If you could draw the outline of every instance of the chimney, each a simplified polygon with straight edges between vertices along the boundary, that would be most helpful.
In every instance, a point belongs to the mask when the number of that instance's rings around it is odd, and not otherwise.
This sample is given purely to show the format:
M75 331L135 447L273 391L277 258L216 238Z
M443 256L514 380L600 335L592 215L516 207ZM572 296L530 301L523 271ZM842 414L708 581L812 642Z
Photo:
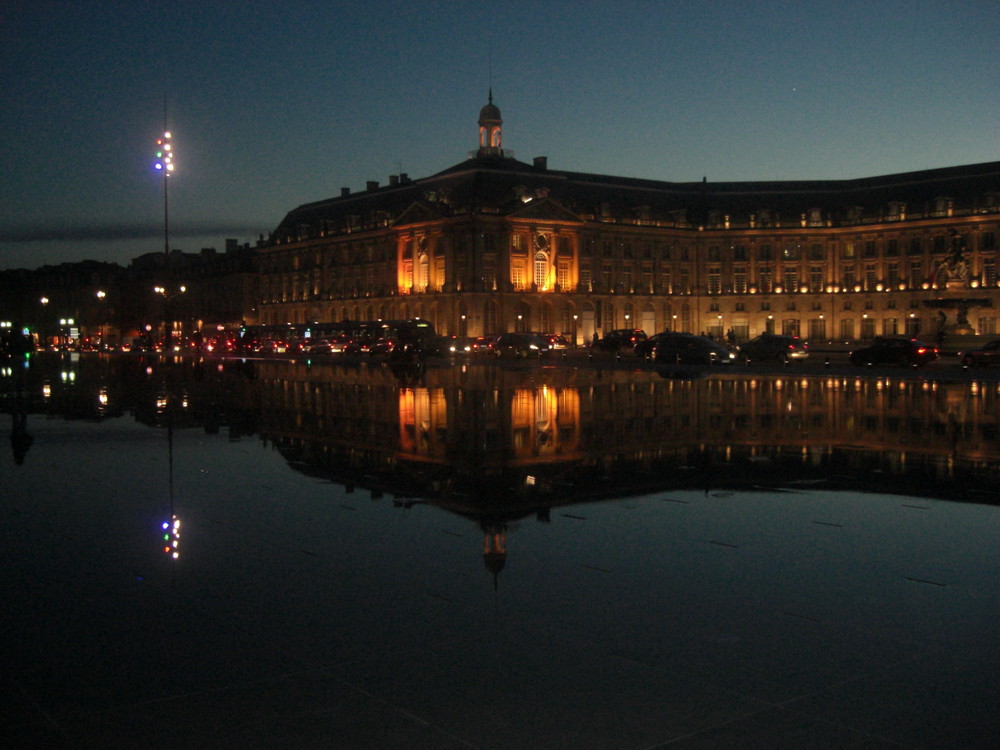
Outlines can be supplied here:
M536 156L533 160L533 165L536 170L545 171L547 170L547 156Z
M377 190L379 186L379 181L370 180L366 182L366 190L371 191Z
M394 174L389 176L389 185L394 187L398 185L399 181L399 176Z
M410 180L407 173L401 173L400 176L400 180L401 184L409 184Z
M341 190L341 197L345 197L349 196L351 191L349 187L342 187Z

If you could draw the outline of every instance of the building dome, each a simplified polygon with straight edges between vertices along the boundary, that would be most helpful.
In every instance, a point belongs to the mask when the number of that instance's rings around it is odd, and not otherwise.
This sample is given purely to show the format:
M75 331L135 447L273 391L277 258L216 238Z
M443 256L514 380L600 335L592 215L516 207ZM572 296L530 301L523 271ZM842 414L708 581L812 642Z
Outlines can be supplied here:
M488 123L502 122L501 114L499 109L492 101L492 95L490 92L489 103L482 108L479 114L479 121L480 125Z

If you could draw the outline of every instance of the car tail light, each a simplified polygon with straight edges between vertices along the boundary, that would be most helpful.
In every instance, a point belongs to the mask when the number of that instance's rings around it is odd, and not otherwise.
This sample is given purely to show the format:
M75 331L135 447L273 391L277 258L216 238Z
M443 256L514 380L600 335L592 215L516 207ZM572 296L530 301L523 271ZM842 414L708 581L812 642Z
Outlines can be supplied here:
M927 349L923 347L918 347L916 351L917 355L922 355L927 353Z

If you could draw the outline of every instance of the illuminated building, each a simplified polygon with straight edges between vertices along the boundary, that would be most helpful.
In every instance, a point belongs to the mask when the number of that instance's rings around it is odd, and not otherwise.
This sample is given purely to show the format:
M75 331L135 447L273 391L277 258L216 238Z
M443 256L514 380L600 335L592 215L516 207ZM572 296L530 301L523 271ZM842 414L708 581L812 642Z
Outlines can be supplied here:
M852 341L882 335L931 333L943 314L929 304L935 296L960 290L978 301L968 312L969 327L979 334L996 335L1000 284L997 262L1000 221L1000 162L849 180L761 182L675 183L549 169L545 156L522 163L502 145L502 118L491 97L479 116L479 147L464 161L424 179L392 174L387 185L370 182L360 194L343 187L340 195L291 210L260 251L262 323L300 323L423 317L445 334L484 335L519 329L562 333L580 345L598 333L625 327L734 334L741 341L766 331L801 335L810 339ZM962 251L963 275L960 281L939 273L957 249Z

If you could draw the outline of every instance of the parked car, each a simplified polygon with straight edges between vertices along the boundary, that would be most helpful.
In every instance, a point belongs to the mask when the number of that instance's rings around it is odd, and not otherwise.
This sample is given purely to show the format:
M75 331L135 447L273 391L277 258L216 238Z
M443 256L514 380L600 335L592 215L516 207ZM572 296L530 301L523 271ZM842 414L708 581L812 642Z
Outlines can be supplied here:
M744 361L771 361L786 362L790 360L806 359L809 355L807 343L797 336L781 335L765 333L737 347L737 356Z
M660 333L649 355L654 362L666 364L698 364L705 365L730 364L735 361L736 355L732 351L712 340L705 337L687 333Z
M567 349L569 345L566 337L560 334L546 334L545 337L549 343L552 350L562 350Z
M636 356L640 358L648 358L652 356L652 351L657 341L666 336L677 335L673 332L662 332L651 335L647 338L638 340L633 347L633 351Z
M873 340L870 346L865 347L852 351L849 356L850 362L855 365L905 365L917 367L921 367L937 359L939 352L935 346L919 340L897 337L880 337Z
M595 350L621 353L634 351L635 344L647 338L646 333L640 329L615 329L606 333L602 338L594 342L592 346Z
M492 354L496 336L484 336L476 338L473 347L474 353L481 354Z
M1000 364L1000 338L986 344L981 348L964 352L961 357L962 364L966 366L987 366L993 364Z
M550 345L546 340L536 334L528 333L507 333L499 336L493 344L493 354L498 358L516 358L539 357L545 352L550 350Z

